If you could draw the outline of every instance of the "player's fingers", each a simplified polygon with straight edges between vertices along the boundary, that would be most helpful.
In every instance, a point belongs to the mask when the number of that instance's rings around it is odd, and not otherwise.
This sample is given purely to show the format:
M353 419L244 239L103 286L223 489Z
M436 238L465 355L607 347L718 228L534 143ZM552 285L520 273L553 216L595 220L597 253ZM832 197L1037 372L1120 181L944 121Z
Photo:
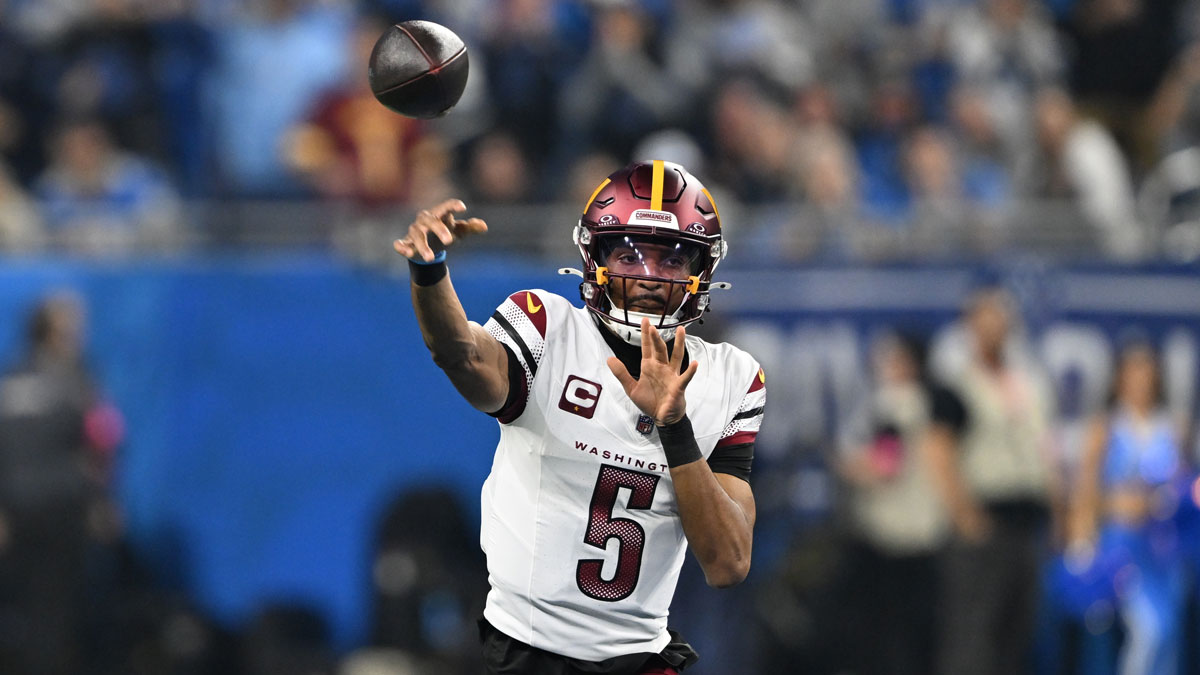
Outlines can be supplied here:
M449 214L462 212L466 210L466 205L461 199L448 199L429 210L436 218L441 219Z
M615 357L609 357L606 362L610 370L620 383L625 390L627 394L631 393L637 382L630 374L621 361Z
M428 236L429 228L419 218L418 222L411 228L406 239L413 250L415 255L409 257L418 257L427 262L431 262L436 254L428 242Z
M695 375L698 369L698 362L693 360L689 363L687 367L681 375L679 385L681 390L682 389L686 388Z
M453 226L456 235L461 237L470 234L482 233L487 231L488 227L485 221L479 218L474 217L463 220L455 220Z
M652 332L648 318L643 317L640 324L641 336L642 360L655 359L655 351L653 341L651 334Z
M449 224L443 221L438 221L436 225L432 226L430 229L431 234L437 237L444 246L448 246L453 243L456 237L452 228L452 224Z
M403 239L398 239L393 242L393 249L399 254L407 258L411 258L415 253L415 252L410 243Z
M670 359L670 365L673 372L679 372L682 362L685 350L685 343L686 333L683 326L678 326L675 331L674 346L671 352Z
M649 329L653 346L655 359L665 363L669 361L668 351L666 343L657 328ZM648 319L643 319L647 322L646 326L650 325Z
M444 247L450 245L454 240L454 235L449 226L454 220L451 214L440 216L435 211L427 210L422 210L417 215L416 225L425 230L425 235L435 237Z

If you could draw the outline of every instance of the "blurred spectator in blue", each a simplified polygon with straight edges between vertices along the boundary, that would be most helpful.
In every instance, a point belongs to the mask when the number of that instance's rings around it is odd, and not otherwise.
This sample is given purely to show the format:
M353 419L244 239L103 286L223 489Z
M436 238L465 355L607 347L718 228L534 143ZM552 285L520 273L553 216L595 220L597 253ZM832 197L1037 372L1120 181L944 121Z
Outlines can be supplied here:
M911 229L916 237L919 251L944 255L957 253L967 248L989 241L1001 220L1007 202L997 190L977 192L972 190L980 185L968 182L973 176L963 166L952 137L942 128L926 126L913 131L906 140L904 150L905 181L909 192Z
M1074 498L1071 533L1072 550L1090 558L1117 557L1133 566L1122 568L1121 577L1116 580L1118 609L1126 629L1119 659L1120 675L1152 675L1179 672L1187 591L1185 562L1177 533L1165 519L1170 513L1171 493L1185 466L1181 432L1165 405L1159 360L1153 347L1140 340L1126 345L1119 354L1109 410L1093 421L1088 433Z
M1109 132L1097 122L1079 115L1069 95L1060 89L1047 89L1038 94L1035 112L1040 154L1033 173L1032 196L1066 201L1075 205L1083 219L1094 232L1104 251L1117 257L1128 258L1139 256L1145 246L1144 235L1135 212L1133 184L1126 160Z
M906 185L903 153L904 139L920 117L912 89L906 81L887 75L873 88L867 125L855 140L863 179L862 197L865 210L872 221L901 228L906 225L910 204L910 197Z
M566 147L593 147L602 143L611 151L621 156L628 156L638 140L649 133L680 121L692 109L690 94L663 64L654 47L661 42L660 34L650 17L633 0L620 0L602 4L595 12L593 42L583 63L565 83L561 107Z
M34 202L18 183L13 175L0 160L0 252L21 252L36 249L43 243L45 232Z
M1041 87L1061 81L1065 68L1062 47L1047 12L1037 0L981 0L980 2L960 5L947 12L931 12L926 21L944 24L947 55L954 66L957 82L976 88L986 99L1002 135L1017 142L1027 137L1034 92Z
M286 132L305 119L320 93L350 78L366 78L366 63L348 64L353 19L348 5L301 0L255 0L243 13L214 28L214 50L217 60L208 83L207 95L214 127L214 155L221 191L240 196L259 197L286 197L304 194L303 184L288 170L283 146Z
M213 130L204 103L204 83L214 60L212 34L200 18L205 3L195 3L191 0L173 0L156 6L150 13L150 27L155 43L152 65L164 127L162 137L172 171L177 178L180 189L187 197L208 196L213 188L212 166L208 163L209 147L213 141Z
M999 133L993 112L981 91L972 87L959 87L950 94L950 120L957 144L964 190L970 200L992 209L1001 209L1011 202L1015 192L1013 174L1032 160L1032 144L1014 146Z
M81 672L87 660L81 650L85 584L85 558L90 512L95 504L105 502L103 467L122 434L118 415L103 402L83 360L84 306L76 295L64 293L45 298L32 313L27 327L28 351L0 379L0 591L24 630L0 665L5 672L69 675Z
M35 193L42 210L51 244L75 252L95 254L121 254L139 250L166 248L176 245L180 234L180 204L176 193L164 174L148 161L115 147L109 133L102 123L91 118L63 122L52 139L52 163L35 183Z
M1107 127L1130 161L1135 176L1141 177L1161 155L1153 125L1147 124L1147 114L1183 44L1187 27L1182 10L1188 3L1184 0L1078 0L1065 27L1072 44L1070 75L1071 91L1081 107Z
M809 47L813 42L802 15L790 5L776 0L704 0L688 4L687 11L679 12L668 39L668 66L678 79L692 91L705 92L734 75L756 77L774 90L789 91L810 81L814 73L814 59Z
M845 439L838 469L850 487L849 503L853 543L852 560L859 634L872 643L871 649L858 649L851 659L859 664L858 675L925 675L933 671L938 555L950 528L944 504L937 496L925 446L934 435L953 443L966 424L965 411L956 397L948 391L926 385L923 372L923 345L915 339L887 333L873 343L871 356L873 384L871 395Z
M997 286L984 286L973 292L964 315L965 361L942 372L944 383L962 400L968 422L957 442L945 442L929 446L936 485L949 510L953 536L946 551L943 568L937 672L945 675L1001 675L1030 672L1030 652L1052 502L1058 493L1050 453L1051 398L1039 372L1010 348L1015 319L1015 302L1008 292Z
M589 51L591 30L588 16L581 5L570 0L501 0L491 5L491 14L481 34L488 88L487 100L493 107L496 125L512 132L529 158L547 158L555 148L555 141L561 137L559 102L564 82Z
M416 170L414 149L429 133L428 123L400 115L386 108L374 98L365 72L319 94L316 105L307 120L291 129L286 142L288 163L317 194L326 198L347 200L366 209L407 202L412 194L412 181ZM366 64L377 40L388 26L384 21L364 17L355 28L349 63Z

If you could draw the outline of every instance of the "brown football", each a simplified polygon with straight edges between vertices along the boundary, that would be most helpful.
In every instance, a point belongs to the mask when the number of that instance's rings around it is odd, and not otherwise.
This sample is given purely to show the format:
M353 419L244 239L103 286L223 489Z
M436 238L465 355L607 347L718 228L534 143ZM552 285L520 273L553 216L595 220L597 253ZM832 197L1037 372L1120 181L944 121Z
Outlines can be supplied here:
M421 20L410 20L389 27L376 43L369 60L368 75L370 86L376 98L390 109L405 116L426 119L444 115L458 102L464 90L468 75L468 55L464 42L451 30L439 24Z

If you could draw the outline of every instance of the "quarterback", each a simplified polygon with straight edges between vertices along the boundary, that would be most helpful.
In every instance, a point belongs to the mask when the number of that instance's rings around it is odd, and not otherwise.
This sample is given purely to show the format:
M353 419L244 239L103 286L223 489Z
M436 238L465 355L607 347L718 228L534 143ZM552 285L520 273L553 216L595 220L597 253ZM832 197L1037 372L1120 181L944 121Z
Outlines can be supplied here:
M467 207L455 199L420 213L394 248L410 262L412 301L424 340L436 363L470 404L498 419L501 437L482 494L481 546L486 553L490 588L480 628L487 673L576 674L677 673L697 659L690 646L667 627L668 610L688 545L712 587L731 587L749 573L755 506L748 479L765 401L765 375L752 356L727 344L711 344L685 332L708 308L712 274L727 252L715 203L699 181L678 164L657 161L634 163L613 174L594 191L574 232L583 265L581 289L583 308L545 290L522 290L507 297L484 326L468 321L446 271L446 249L463 236L487 231L482 219L458 217Z

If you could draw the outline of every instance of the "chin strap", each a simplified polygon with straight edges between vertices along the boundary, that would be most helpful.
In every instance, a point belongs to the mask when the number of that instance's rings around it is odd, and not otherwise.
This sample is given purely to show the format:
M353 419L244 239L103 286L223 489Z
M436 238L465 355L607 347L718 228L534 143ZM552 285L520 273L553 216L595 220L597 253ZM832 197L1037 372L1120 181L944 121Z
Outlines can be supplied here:
M599 319L607 329L619 338L633 346L641 346L641 331L640 326L631 326L619 323L604 315L598 315ZM640 319L644 317L651 320L652 325L658 320L662 318L662 314L651 314L633 311L613 310L626 314L629 320L637 320L640 324ZM675 334L674 326L670 328L660 328L656 329L665 342L673 341Z

